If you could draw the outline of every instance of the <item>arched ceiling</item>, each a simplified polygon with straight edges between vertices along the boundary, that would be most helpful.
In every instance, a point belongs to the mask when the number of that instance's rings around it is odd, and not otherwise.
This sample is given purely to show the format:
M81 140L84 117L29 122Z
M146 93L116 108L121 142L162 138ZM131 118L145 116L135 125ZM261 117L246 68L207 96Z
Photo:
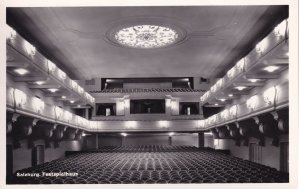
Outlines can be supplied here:
M280 6L185 6L183 7L75 7L27 8L7 8L7 22L32 43L49 58L70 75L74 79L110 78L155 77L200 77L210 78L219 77L239 58L245 55L253 46L262 35L284 16L285 7ZM151 49L135 49L116 45L106 38L116 28L140 23L145 24L158 24L177 27L186 36L181 42L167 48Z

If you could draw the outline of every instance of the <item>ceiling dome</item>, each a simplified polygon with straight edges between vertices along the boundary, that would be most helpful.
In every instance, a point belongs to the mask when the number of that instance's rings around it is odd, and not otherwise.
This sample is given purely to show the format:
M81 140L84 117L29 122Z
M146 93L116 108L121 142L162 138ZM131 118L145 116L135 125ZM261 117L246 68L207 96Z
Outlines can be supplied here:
M129 27L123 28L116 32L114 36L116 41L120 44L126 46L134 48L144 48L142 49L157 48L167 46L172 44L176 42L179 36L177 32L175 30L168 27L161 26L157 25L137 25Z

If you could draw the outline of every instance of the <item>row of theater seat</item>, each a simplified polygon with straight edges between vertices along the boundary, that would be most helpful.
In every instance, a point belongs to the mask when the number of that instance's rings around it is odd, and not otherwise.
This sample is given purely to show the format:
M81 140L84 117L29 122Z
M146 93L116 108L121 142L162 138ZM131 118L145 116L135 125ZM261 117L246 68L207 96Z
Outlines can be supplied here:
M78 173L78 177L19 177L15 176L12 182L22 184L61 184L66 183L83 184L81 183L96 184L108 183L115 184L138 184L143 183L147 184L156 183L259 183L282 182L288 182L288 174L280 172L273 168L220 153L211 149L191 147L187 146L140 146L136 147L107 147L94 151L76 153L65 158L56 160L33 167L17 171L20 173L24 172L27 173L33 172L37 173L42 172L74 172Z
M170 89L162 88L157 88L145 89L138 88L134 89L107 89L96 91L90 91L90 93L140 93L157 92L205 92L201 89L197 89L185 88L168 88Z

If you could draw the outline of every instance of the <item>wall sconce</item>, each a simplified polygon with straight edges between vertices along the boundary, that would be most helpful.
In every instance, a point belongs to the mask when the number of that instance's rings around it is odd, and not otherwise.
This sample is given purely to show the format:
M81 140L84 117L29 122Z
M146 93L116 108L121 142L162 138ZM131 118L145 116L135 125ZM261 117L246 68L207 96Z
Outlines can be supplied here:
M82 94L84 90L83 89L81 86L78 86L78 92Z
M259 96L255 95L253 96L246 101L247 108L251 110L252 111L257 107L258 103L258 97Z
M71 80L71 84L73 88L74 89L78 87L77 81L76 83L74 80Z
M267 48L269 44L268 38L266 36L264 39L259 42L256 46L256 51L259 53L263 53Z
M54 72L54 71L56 67L56 65L52 62L49 60L47 60L47 63L49 72Z
M6 31L7 29L6 34L6 39L11 40L13 40L16 36L17 34L15 30L10 27L11 26L6 25Z
M66 73L64 72L60 69L58 69L58 77L63 80L66 79Z
M276 94L276 87L272 87L268 89L263 93L263 98L265 103L269 105L272 105L270 104L274 103Z
M39 98L35 97L31 100L33 100L33 104L32 102L35 111L39 113L44 109L45 105L45 103Z
M245 58L243 58L237 62L236 66L238 70L243 71L245 66Z
M274 28L274 34L278 37L286 36L285 35L287 30L288 24L288 20L285 20L283 21Z
M31 44L25 40L24 41L24 47L26 51L28 54L28 55L33 56L34 56L36 52L36 48Z
M27 101L27 95L22 91L18 89L15 89L14 92L14 97L16 104L17 107L21 107L25 106L25 105Z

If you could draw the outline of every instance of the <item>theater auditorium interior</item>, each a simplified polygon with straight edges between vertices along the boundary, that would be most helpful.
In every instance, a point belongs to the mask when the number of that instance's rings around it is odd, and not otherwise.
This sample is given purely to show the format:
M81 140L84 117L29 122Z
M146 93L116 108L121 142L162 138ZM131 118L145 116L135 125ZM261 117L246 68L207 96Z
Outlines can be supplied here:
M289 5L264 5L260 6L136 6L28 7L6 7L6 183L12 185L23 184L142 184L263 183L289 183Z

